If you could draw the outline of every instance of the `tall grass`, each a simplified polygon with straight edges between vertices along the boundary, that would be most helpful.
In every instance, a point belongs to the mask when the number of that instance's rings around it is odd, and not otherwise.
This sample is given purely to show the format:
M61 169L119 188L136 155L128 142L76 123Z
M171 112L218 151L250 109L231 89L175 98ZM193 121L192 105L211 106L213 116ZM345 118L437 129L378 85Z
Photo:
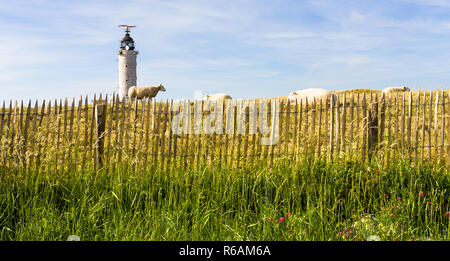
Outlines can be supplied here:
M303 158L297 162L286 159L278 159L272 167L260 164L253 168L240 169L210 166L188 171L176 170L165 172L158 168L152 168L134 173L124 169L94 171L89 169L79 172L37 171L26 173L4 168L0 168L0 240L65 240L69 235L76 234L83 240L364 240L370 235L377 235L383 240L416 240L426 238L445 240L449 237L448 201L450 194L450 177L447 168L429 164L414 168L407 162L400 161L383 167L376 162L365 163L355 160L337 160L332 163L322 159Z

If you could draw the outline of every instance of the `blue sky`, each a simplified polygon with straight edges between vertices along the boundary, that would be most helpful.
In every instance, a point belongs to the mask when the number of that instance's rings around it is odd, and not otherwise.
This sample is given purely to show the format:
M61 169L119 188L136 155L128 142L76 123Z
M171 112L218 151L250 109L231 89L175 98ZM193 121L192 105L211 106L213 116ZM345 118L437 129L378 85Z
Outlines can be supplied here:
M138 52L137 85L155 85L162 83L168 90L157 97L163 99L193 98L195 92L209 93L228 92L235 98L268 97L287 95L290 91L307 88L322 88L333 90L360 88L382 89L388 86L407 85L413 90L448 89L450 81L450 0L379 0L375 1L321 0L290 1L286 0L165 1L83 1L0 1L0 37L3 41L0 50L0 87L3 92L2 99L50 99L117 92L118 80L117 50L124 33L117 24L134 24L138 26L132 32Z

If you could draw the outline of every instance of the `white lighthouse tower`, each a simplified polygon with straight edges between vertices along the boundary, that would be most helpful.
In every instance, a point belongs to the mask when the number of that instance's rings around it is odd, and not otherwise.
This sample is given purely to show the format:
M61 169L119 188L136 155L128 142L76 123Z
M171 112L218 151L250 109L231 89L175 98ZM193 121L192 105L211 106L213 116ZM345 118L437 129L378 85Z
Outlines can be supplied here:
M122 100L128 96L128 89L132 86L136 86L137 79L136 72L136 58L138 53L135 49L134 40L131 38L129 33L131 28L137 26L131 25L119 25L120 28L126 28L125 35L121 41L120 51L118 51L119 71L119 99Z

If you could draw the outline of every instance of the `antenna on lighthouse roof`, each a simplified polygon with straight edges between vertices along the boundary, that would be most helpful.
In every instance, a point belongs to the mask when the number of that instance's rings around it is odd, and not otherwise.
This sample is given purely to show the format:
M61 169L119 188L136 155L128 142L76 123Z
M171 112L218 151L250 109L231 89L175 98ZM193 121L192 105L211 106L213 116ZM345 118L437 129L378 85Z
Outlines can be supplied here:
M134 25L118 25L118 27L125 28L126 28L125 32L128 33L130 32L129 28L133 28L137 26Z

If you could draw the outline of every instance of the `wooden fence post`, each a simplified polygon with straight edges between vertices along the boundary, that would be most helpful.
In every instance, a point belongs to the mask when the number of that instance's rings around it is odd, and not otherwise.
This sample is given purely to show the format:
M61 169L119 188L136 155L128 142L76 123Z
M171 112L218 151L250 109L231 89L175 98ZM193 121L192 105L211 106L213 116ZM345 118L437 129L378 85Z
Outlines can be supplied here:
M368 156L370 160L376 147L378 139L378 102L374 102L370 104L370 111L368 117Z
M334 153L333 143L334 137L333 139L334 127L334 122L333 113L335 100L334 96L331 96L330 105L330 130L329 147L330 147L329 150L330 151L329 158L330 162L333 158L333 151Z
M104 141L104 137L106 118L106 108L107 104L105 103L100 103L95 106L95 118L97 129L96 153L96 164L101 168L103 163Z

